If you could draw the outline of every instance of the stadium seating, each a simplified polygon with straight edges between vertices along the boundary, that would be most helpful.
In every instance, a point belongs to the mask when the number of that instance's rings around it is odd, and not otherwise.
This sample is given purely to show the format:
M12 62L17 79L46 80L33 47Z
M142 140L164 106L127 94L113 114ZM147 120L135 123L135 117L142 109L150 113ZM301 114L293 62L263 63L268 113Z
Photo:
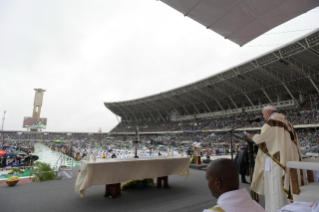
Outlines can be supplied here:
M189 131L204 130L211 129L209 130L224 129L236 128L243 127L261 127L265 122L264 120L258 123L250 123L248 120L258 117L262 118L261 110L260 112L244 113L237 114L203 119L199 119L188 121L180 121L172 122L174 121L162 122L145 122L139 123L139 132L148 132L171 131ZM307 100L300 106L292 108L277 110L287 116L289 121L294 125L317 124L319 123L318 108L318 98L310 100L310 99ZM135 123L121 122L111 132L135 132Z
M201 142L205 145L211 145L211 143L227 143L230 141L229 134L223 132L217 133L205 132L205 130L225 130L231 128L242 127L260 127L264 124L264 120L258 123L251 123L247 120L257 117L262 118L261 112L255 112L251 113L243 113L227 116L223 116L206 119L198 119L190 121L168 122L157 122L139 123L140 141L147 142L172 143L185 142L186 146L195 141ZM104 133L77 133L45 132L23 132L18 134L17 131L5 132L7 131L2 132L0 138L4 140L45 140L49 141L58 139L63 140L80 141L107 141L110 135L113 141L127 141L136 140L135 136L133 136L136 129L136 125L132 123L121 122L112 130L111 135ZM300 145L305 147L308 149L315 145L319 138L319 130L313 127L309 127L309 124L319 124L318 107L318 98L312 98L312 100L307 100L300 106L293 108L289 108L278 110L280 112L286 115L292 124L302 126L297 129ZM240 143L241 141L235 138L233 138L234 143ZM143 134L143 132L153 132L148 135ZM174 131L179 131L179 133L171 133ZM168 132L163 135L163 131L167 131Z

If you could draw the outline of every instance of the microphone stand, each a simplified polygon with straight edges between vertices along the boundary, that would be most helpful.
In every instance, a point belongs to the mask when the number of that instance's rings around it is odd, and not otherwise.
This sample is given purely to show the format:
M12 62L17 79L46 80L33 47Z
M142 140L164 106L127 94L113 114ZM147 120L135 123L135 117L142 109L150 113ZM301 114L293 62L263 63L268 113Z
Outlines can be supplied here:
M233 156L233 150L232 152L233 148L233 133L235 130L241 128L239 127L234 127L236 128L232 128L229 130L230 134L231 146L231 159L233 160L234 159Z
M134 158L139 158L139 156L137 154L139 139L139 130L137 125L136 127L136 138L134 142L135 144L135 154Z

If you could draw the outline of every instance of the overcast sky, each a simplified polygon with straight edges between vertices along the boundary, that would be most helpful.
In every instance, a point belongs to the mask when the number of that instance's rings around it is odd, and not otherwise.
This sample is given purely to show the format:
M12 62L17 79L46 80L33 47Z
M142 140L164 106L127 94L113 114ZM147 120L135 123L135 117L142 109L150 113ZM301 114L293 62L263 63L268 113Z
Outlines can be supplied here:
M46 90L41 116L48 118L47 131L97 132L101 126L103 132L109 131L118 123L115 115L104 106L103 102L124 101L159 93L202 79L257 56L308 33L313 29L319 27L319 7L274 29L268 33L304 30L296 32L264 35L249 43L244 48L239 46L200 25L159 1L151 0L90 0L85 1L75 0L19 0L0 0L0 105L1 119L5 110L7 111L3 130L22 130L23 116L32 116L35 88L42 88Z

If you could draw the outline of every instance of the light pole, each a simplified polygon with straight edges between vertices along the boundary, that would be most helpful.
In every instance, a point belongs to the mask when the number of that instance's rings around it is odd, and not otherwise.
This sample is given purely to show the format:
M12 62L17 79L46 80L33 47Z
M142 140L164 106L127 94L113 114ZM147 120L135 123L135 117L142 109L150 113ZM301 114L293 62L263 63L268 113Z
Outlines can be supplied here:
M21 143L21 136L22 132L17 132L17 133L19 136L19 143Z
M3 132L4 123L6 111L4 111L3 119L2 124L2 130Z

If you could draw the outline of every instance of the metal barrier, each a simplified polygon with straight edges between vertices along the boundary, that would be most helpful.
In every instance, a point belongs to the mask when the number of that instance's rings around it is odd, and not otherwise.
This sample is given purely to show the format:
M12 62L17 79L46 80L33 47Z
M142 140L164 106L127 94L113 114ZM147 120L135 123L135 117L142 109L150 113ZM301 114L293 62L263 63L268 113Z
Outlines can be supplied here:
M65 169L67 168L63 169L68 171L73 169L73 160L75 160L71 157L62 153L61 154L56 163L53 167L53 170L57 171L61 168L65 166L66 159L72 160L71 161L71 168L69 169Z

